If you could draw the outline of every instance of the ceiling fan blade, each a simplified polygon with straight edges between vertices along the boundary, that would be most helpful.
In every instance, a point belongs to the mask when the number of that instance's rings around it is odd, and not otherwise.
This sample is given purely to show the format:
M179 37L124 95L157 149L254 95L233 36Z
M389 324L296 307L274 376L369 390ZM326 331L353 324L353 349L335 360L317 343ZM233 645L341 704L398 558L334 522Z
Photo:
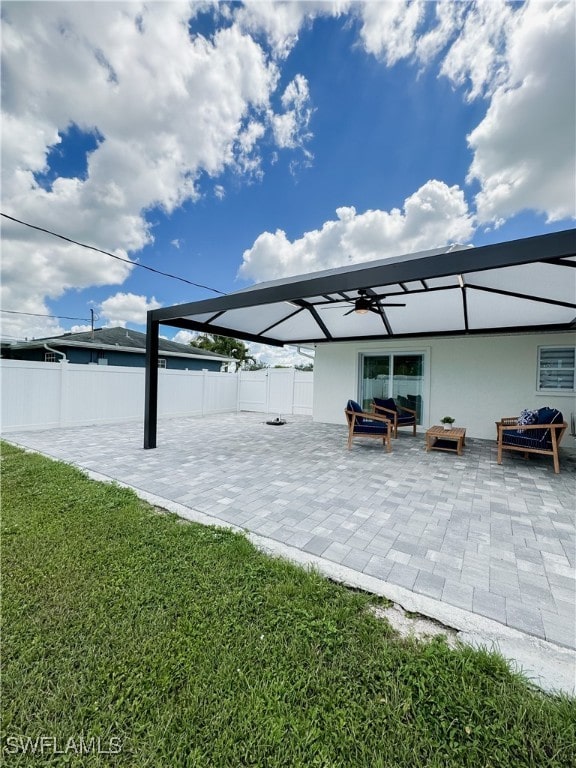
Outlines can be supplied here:
M355 308L353 308L346 312L345 312L343 316L346 316L354 312L355 312Z
M385 303L387 304L380 303L379 307L380 306L384 308L389 307L404 307L407 305L404 303Z

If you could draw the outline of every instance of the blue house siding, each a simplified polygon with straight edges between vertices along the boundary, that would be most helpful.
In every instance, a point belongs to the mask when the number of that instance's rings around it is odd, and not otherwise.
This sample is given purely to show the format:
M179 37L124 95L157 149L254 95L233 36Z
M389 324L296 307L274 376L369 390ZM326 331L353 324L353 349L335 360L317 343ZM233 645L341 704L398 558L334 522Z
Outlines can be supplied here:
M166 360L166 368L172 370L206 370L219 372L221 369L221 365L220 361L190 359L177 357L163 356L160 351L159 358ZM145 367L145 358L141 364Z
M106 359L109 366L145 367L146 362L144 354L121 351L91 349L51 345L52 349L64 353L70 363L81 364L98 363L99 359ZM221 367L220 361L179 357L164 355L160 352L159 358L166 360L166 368L170 370L197 370L220 371ZM10 355L13 359L28 360L44 362L47 350L40 348L33 348L26 350L14 350Z

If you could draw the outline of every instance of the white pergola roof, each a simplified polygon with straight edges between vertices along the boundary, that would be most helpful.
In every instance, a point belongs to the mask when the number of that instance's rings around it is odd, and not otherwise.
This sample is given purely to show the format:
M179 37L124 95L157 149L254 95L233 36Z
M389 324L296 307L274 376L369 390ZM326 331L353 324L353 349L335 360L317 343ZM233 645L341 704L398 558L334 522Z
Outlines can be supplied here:
M478 248L447 247L263 283L225 296L154 310L149 313L149 320L166 325L274 345L377 339L381 340L414 336L542 329L568 329L574 327L576 303L576 229ZM362 315L352 311L360 290L379 298L374 310ZM397 303L405 306L385 306Z

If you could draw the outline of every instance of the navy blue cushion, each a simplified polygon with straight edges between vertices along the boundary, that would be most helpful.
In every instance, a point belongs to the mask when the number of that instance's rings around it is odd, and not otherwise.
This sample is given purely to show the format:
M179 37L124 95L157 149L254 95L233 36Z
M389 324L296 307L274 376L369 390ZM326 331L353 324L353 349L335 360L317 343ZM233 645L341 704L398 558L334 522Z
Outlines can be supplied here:
M537 424L545 424L560 423L562 419L562 414L556 409L546 407L542 407L537 412ZM538 439L543 443L550 445L551 443L551 437L550 430L544 429L540 430L529 430L530 434L530 437Z
M503 445L508 445L527 448L546 449L551 446L550 430L503 430Z
M397 421L398 425L402 425L405 424L410 425L414 424L414 416L410 414L406 414L402 415L399 415Z
M350 399L347 404L347 410L353 411L359 414L363 413L361 406L354 400ZM366 420L360 416L356 416L356 424L361 424Z
M376 407L385 408L396 412L397 408L394 399L390 398L386 399L377 398L373 398L373 401Z
M537 412L537 423L541 424L545 424L560 423L562 420L562 414L556 409L548 407L541 407Z
M361 424L356 423L354 430L354 434L365 434L386 435L388 430L386 422L372 421L367 419L363 419Z

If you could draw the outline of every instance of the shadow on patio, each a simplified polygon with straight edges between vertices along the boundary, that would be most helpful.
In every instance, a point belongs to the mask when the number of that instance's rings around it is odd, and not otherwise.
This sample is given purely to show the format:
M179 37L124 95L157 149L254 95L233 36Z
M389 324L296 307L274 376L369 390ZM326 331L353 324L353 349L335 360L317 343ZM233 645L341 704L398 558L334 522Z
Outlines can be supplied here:
M576 487L574 438L566 434L561 455L561 475L554 475L551 459L536 456L527 461L517 454L505 455L502 466L496 464L496 441L468 439L463 455L424 451L424 435L400 434L389 455L376 440L358 440L348 452L346 426L313 423L308 417L289 416L284 426L267 426L264 414L244 413L160 421L157 450L143 451L141 424L107 425L8 435L12 442L64 460L247 531L358 575L385 584L381 592L395 600L410 593L483 617L562 646L575 648L574 494Z

